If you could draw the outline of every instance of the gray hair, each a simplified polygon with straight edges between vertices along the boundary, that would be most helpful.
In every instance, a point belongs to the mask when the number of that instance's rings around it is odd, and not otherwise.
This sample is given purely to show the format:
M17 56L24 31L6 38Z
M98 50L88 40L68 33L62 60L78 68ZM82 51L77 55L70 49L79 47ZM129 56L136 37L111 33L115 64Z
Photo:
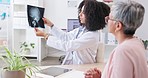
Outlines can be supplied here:
M115 19L119 21L123 24L123 28L124 34L129 35L133 35L138 27L140 27L141 23L142 24L144 16L145 11L144 7L140 4L134 1L128 1L124 2L118 2L113 5L111 9L111 14L113 17Z

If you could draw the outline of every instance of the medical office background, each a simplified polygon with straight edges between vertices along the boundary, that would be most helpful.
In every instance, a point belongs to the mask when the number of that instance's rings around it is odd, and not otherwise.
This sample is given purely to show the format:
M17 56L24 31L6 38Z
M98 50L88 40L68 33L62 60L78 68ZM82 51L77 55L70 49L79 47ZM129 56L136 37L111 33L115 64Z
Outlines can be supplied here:
M20 46L25 42L28 44L33 43L35 44L35 48L31 49L30 52L24 53L23 56L34 58L35 58L39 61L43 61L41 60L48 56L59 57L66 54L65 53L65 52L60 51L50 47L46 46L46 41L41 37L37 37L34 32L34 29L30 27L29 28L27 17L27 11L26 7L28 4L45 8L45 10L44 17L45 17L51 20L54 24L54 25L63 30L66 32L67 32L79 26L78 19L78 10L77 8L79 4L82 0L0 0L0 42L0 46L5 46L9 48L11 50L15 50L16 52L20 52ZM107 32L107 28L106 28L98 32L100 32L100 40L104 45L104 57L106 61L109 55L109 54L114 47L116 47L117 43L116 40L113 35ZM145 15L143 23L136 33L136 35L140 38L144 40L148 40L148 21L147 23L148 17L148 1L146 0L134 0L144 5L145 9ZM103 1L110 6L115 2L120 0L97 0L98 1ZM5 55L5 52L3 48L0 48L0 55ZM40 29L46 32L48 32L48 28L44 28L46 29ZM148 56L148 50L147 52L147 58Z

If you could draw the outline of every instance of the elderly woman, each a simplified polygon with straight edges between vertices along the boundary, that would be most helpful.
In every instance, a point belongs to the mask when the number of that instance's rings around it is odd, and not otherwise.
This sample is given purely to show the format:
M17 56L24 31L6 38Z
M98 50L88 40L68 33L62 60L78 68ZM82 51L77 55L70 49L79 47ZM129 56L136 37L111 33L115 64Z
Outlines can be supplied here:
M89 70L85 73L85 78L148 78L148 72L146 59L145 54L145 50L143 42L139 39L133 36L138 28L140 27L143 21L145 11L144 7L140 4L136 2L132 1L127 1L129 2L118 2L112 6L111 11L111 13L106 18L106 22L109 28L109 32L113 34L117 40L119 44L118 45L112 52L110 55L109 59L101 76L101 73L97 68Z

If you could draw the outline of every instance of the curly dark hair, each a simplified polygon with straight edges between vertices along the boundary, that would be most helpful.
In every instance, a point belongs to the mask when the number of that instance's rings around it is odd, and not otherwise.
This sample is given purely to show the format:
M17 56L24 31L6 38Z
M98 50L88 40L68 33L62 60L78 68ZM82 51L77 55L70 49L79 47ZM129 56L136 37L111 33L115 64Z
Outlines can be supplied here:
M82 8L84 6L85 1L87 1L87 0L84 0L79 4L79 6L78 6L78 20L79 20L79 22L82 27L83 24L80 22L80 16L79 16L80 12L81 12ZM96 0L93 1L96 1ZM89 0L88 0L89 1Z
M78 19L81 26L82 26L82 23L80 21L80 16L79 15L82 9L82 8L84 5L85 0L84 0L79 4L78 9Z
M94 31L99 30L104 28L106 23L105 22L105 17L109 15L110 11L110 7L106 4L102 2L100 2L93 0L88 0L84 2L84 8L83 12L85 16L86 19L85 22L86 29L89 31Z

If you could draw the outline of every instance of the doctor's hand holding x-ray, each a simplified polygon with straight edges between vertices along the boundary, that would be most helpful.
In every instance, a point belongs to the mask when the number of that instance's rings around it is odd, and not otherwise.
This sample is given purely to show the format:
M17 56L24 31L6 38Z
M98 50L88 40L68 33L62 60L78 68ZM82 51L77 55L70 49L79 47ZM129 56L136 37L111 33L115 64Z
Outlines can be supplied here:
M47 39L49 35L49 34L46 33L36 28L35 27L36 34L37 36L41 36L45 38L47 41ZM51 21L46 18L42 18L44 22L44 24L45 24L50 27L53 27L54 25Z
M62 51L66 52L66 56L63 61L62 64L88 64L95 63L96 61L96 55L98 48L99 38L99 34L98 30L103 29L105 26L105 16L108 16L110 11L110 10L109 6L102 2L99 2L95 0L87 0L81 2L78 8L79 10L79 20L81 25L80 27L73 30L69 32L62 31L62 30L57 28L51 21L45 18L43 18L44 23L50 28L50 32L49 33L53 35L51 36L50 36L44 32L36 28L35 30L37 36L41 36L45 38L46 40L46 44L49 46Z

